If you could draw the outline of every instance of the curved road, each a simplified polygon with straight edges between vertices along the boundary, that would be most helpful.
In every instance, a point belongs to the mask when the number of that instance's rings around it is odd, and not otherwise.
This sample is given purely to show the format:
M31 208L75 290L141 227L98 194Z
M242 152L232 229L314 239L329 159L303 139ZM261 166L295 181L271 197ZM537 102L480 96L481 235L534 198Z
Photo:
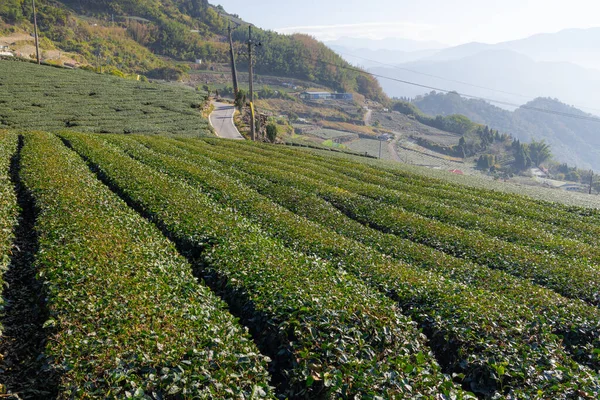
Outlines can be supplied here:
M222 138L238 140L244 140L244 137L239 132L234 124L233 119L235 109L233 105L217 102L213 102L215 108L208 118L211 125L215 130L218 137Z

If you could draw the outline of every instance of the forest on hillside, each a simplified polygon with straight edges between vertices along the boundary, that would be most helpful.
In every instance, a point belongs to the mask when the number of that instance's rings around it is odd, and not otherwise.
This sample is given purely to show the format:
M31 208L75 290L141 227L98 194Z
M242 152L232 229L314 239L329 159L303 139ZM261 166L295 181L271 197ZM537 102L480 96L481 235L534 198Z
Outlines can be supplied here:
M512 112L495 106L481 100L463 98L455 93L437 93L433 92L425 96L420 96L412 101L412 105L424 113L433 116L445 116L459 114L467 117L476 123L485 124L504 133L508 133L524 142L535 140L544 140L552 147L552 151L558 161L582 168L589 168L600 169L600 137L598 133L600 127L599 123L590 119L591 115L561 102L557 99L545 98L537 98ZM559 114L573 114L574 118ZM546 110L550 112L541 112L536 110Z
M79 54L90 64L100 57L113 67L128 72L135 72L158 78L173 78L186 70L176 62L189 62L199 58L206 62L227 63L229 58L226 35L230 17L221 6L214 7L205 0L62 0L58 3L50 0L37 0L38 20L41 37L49 40L48 46L54 46L63 51ZM370 76L354 70L345 69L350 65L320 42L306 35L283 35L255 27L254 36L263 44L257 52L256 63L257 72L268 75L275 75L306 80L342 91L356 91L378 102L386 99L378 82ZM23 0L5 0L0 5L0 31L8 32L17 30L30 31L33 18L31 2ZM247 24L235 29L234 38L237 47L241 50L248 39ZM241 66L248 62L240 57Z

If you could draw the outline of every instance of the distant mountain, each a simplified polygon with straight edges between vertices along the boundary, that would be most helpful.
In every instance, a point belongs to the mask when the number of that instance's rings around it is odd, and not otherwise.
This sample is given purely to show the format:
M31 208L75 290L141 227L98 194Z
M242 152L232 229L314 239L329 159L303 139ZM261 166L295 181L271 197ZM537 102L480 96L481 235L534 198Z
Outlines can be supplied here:
M507 50L525 55L535 61L542 62L567 62L576 64L582 67L600 70L600 28L592 28L588 29L573 29L565 30L555 33L547 33L539 34L523 39L495 44L487 44L474 42L444 49L431 56L424 58L423 61L442 61L453 60L476 55L484 51L497 50Z
M359 49L354 49L337 45L328 45L328 47L342 56L347 61L355 65L359 65L366 68L378 67L384 65L396 65L420 60L432 56L438 52L438 50L403 51L399 50L376 50L363 48Z
M396 68L388 67L373 67L369 70L376 74L425 85L516 104L520 104L538 97L546 97L557 98L564 102L576 105L591 112L596 109L600 110L600 99L597 95L600 91L600 71L588 69L567 62L537 62L519 53L507 50L487 50L464 57L442 61L426 60L402 64ZM427 93L432 90L384 79L379 80L388 95L396 97L413 97ZM451 50L445 50L446 55Z
M599 28L581 29L571 29L565 30L555 33L548 33L535 35L525 39L501 43L495 46L498 48L503 48L525 54L537 61L548 61L553 62L562 61L566 61L586 67L600 70L600 26Z
M504 133L509 133L523 141L528 142L533 139L544 140L552 146L552 151L558 161L582 168L592 168L600 171L600 122L568 117L531 110L521 107L512 112L500 108L480 100L465 99L455 94L446 94L436 93L417 98L413 103L424 113L432 115L444 115L461 114L478 123L485 124ZM576 115L582 117L590 117L591 115L553 99L545 98L538 98L524 105L529 107Z
M430 61L428 62L441 61L456 60L461 59L467 57L471 57L483 52L492 50L494 49L494 45L487 44L483 43L473 42L465 44L444 49L437 52L428 57L423 58L422 61Z
M330 47L335 46L340 46L345 48L354 50L359 49L384 50L407 52L412 52L435 49L443 49L449 46L435 41L421 41L399 38L388 38L376 40L377 39L359 38L344 37L331 41L326 41L325 44Z

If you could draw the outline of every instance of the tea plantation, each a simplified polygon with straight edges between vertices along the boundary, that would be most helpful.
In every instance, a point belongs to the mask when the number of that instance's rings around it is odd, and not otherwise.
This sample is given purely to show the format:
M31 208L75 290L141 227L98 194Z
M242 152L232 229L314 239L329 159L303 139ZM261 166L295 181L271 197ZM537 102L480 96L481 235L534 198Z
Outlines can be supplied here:
M597 399L600 392L600 211L458 184L368 159L327 152L195 136L207 134L206 122L191 105L199 94L176 88L12 62L0 62L0 112L5 130L0 130L0 260L2 288L0 354L0 397L27 399L339 399ZM170 135L122 134L127 131Z
M110 133L165 133L185 135L194 137L210 135L206 119L202 118L199 111L206 93L184 88L160 84L134 81L108 75L101 75L81 70L72 70L47 67L42 67L26 62L0 60L0 128L4 129L57 131L66 129L81 132Z
M36 280L42 283L40 326L45 342L28 367L30 379L19 373L22 366L6 364L2 372L3 388L30 398L340 398L596 398L600 390L600 325L599 256L595 244L600 213L465 187L448 188L446 182L419 177L399 170L296 149L213 139L175 139L147 136L3 131L0 135L2 259L9 271L14 260L11 245L24 218L34 220ZM9 345L17 339L4 335L2 349L9 361L24 349ZM32 197L34 215L25 215L24 196ZM508 206L520 205L523 215L513 216ZM7 298L4 312L10 315L14 299ZM2 319L4 324L18 324L18 319ZM540 214L556 216L553 220L538 218Z

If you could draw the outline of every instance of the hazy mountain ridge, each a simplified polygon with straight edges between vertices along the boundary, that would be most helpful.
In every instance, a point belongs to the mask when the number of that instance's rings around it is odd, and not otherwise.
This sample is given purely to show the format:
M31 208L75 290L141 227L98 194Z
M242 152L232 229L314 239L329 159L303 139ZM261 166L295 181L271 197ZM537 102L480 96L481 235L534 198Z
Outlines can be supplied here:
M336 45L328 45L331 49L339 54L345 59L355 65L358 65L364 68L372 68L392 64L392 65L413 62L433 55L439 50L423 50L413 51L391 50L379 49L361 48L357 49Z
M423 60L402 64L396 68L392 67L371 67L370 71L379 75L476 96L520 105L537 97L546 97L557 98L566 103L573 104L583 109L600 109L600 102L596 94L600 89L600 71L585 68L566 62L537 62L526 56L509 50L487 50L480 53L458 59L439 61ZM385 79L379 79L388 95L398 97L413 97L426 93L430 90ZM441 79L432 76L446 78Z
M552 97L590 112L600 111L600 101L595 94L600 90L600 28L562 30L556 33L539 34L523 39L492 44L474 42L446 48L425 50L430 43L412 44L398 53L391 45L387 52L375 46L363 51L359 45L365 40L358 40L355 47L345 46L351 52L335 47L347 61L357 65L362 65L380 75L430 86L512 103L519 105L539 97ZM380 81L388 95L398 97L412 97L429 92L429 90L381 79ZM347 56L346 53L376 61L375 63ZM437 79L422 74L438 76L446 79ZM469 83L470 85L460 84L456 81ZM412 70L420 73L412 73L405 70ZM390 64L395 65L400 68L392 68Z
M423 41L400 38L389 38L379 39L359 38L343 37L336 40L326 41L325 44L331 47L333 46L342 47L355 50L358 49L385 50L390 51L415 52L419 51L437 49L437 50L449 47L448 45L435 41Z
M552 146L552 151L558 161L564 162L582 168L592 168L600 171L600 122L568 117L531 110L521 107L512 112L495 106L480 100L466 99L454 94L446 94L436 93L417 98L413 103L422 111L431 115L440 115L463 114L475 122L488 125L492 128L511 134L522 141L528 142L532 140L544 140ZM570 114L585 118L593 117L591 115L554 99L546 98L538 98L524 105L528 107Z

